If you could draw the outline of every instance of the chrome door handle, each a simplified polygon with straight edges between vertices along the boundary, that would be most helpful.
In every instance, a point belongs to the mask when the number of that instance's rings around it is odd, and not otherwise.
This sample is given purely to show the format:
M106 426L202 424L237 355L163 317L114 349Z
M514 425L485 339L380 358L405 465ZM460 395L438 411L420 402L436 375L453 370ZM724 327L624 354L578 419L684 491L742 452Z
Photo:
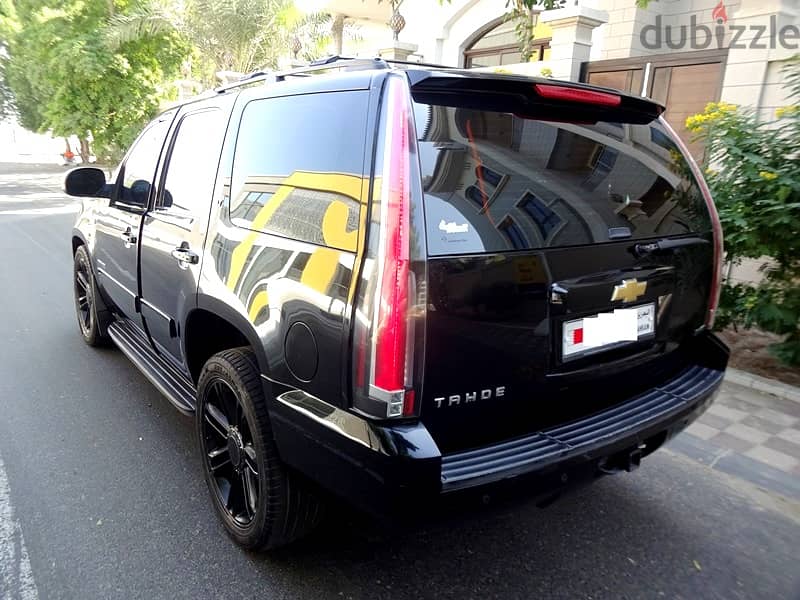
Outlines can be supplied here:
M189 264L197 264L199 261L199 256L188 248L188 244L185 243L180 246L172 250L171 255L179 262L179 266L183 269L187 269Z
M130 226L121 234L121 236L123 243L126 248L130 248L134 244L135 244L137 240L136 235L132 233Z

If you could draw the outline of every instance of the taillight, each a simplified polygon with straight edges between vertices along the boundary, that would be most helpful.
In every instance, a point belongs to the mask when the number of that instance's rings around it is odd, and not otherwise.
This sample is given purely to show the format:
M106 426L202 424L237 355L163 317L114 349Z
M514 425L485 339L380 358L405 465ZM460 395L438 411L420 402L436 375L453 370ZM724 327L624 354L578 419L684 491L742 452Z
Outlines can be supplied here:
M413 385L414 333L410 310L416 294L415 278L411 268L411 208L412 187L419 178L412 170L412 156L416 159L416 144L410 97L406 84L400 76L387 76L376 161L375 182L365 260L354 325L354 407L379 418L414 416L417 410Z
M710 330L713 326L719 302L721 290L724 252L723 241L723 233L719 217L708 186L699 168L690 153L687 147L663 117L659 117L659 122L671 135L685 158L695 178L703 196L711 220L713 240L713 268L705 324Z
M541 98L564 101L605 106L619 106L621 102L621 98L619 95L580 88L574 88L566 86L547 84L534 84L534 89Z

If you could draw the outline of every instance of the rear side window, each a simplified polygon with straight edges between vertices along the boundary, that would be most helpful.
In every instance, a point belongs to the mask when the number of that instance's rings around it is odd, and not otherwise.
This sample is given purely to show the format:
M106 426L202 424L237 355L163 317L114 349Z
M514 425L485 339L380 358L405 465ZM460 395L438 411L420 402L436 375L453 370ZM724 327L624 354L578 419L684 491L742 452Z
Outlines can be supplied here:
M360 211L368 92L348 91L254 100L244 108L237 140L231 184L230 215L234 224L254 230L344 250L355 251Z
M429 255L493 252L595 244L622 239L640 239L709 231L710 221L703 197L682 155L658 122L645 125L604 122L589 124L553 122L519 118L513 114L415 103L415 115L420 147Z

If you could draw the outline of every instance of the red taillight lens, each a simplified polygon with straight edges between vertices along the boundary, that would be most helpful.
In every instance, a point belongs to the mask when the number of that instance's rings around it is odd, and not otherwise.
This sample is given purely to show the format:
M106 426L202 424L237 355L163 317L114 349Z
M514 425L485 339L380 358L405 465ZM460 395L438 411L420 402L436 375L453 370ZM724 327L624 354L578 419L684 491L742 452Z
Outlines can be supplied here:
M540 97L547 99L605 106L619 106L621 102L621 98L619 95L591 90L548 84L534 84L534 89Z
M721 292L724 251L723 240L723 233L719 217L708 186L691 154L686 146L663 117L659 117L659 122L670 134L684 156L700 188L711 220L713 240L713 269L708 301L708 308L704 325L709 329L713 327Z
M370 224L359 295L355 308L353 369L354 407L365 413L384 418L416 415L413 371L415 334L410 309L416 297L416 278L411 266L411 228L412 192L419 187L419 174L412 170L416 156L416 144L410 95L404 77L390 74L386 80L376 161Z
M380 250L383 266L379 273L379 301L376 307L376 328L374 340L373 372L373 385L390 393L404 392L405 383L409 273L409 216L410 208L409 108L405 90L398 78L391 78L388 83L387 105L389 130L386 141L381 206L381 239Z

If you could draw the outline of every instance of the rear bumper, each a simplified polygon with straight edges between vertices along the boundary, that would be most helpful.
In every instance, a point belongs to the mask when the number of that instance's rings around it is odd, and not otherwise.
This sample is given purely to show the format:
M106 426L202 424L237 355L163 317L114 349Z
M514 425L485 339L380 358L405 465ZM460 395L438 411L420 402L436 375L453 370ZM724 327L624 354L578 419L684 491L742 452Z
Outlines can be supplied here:
M621 458L632 455L645 456L686 427L708 407L721 384L727 362L727 349L712 334L704 334L697 360L668 381L611 408L573 422L542 430L522 437L475 449L442 456L433 439L422 424L381 426L296 391L279 396L272 407L273 427L281 456L289 464L331 491L363 509L380 514L406 512L408 507L430 506L430 502L445 494L497 484L502 481L517 481L533 494L545 493L619 467Z

